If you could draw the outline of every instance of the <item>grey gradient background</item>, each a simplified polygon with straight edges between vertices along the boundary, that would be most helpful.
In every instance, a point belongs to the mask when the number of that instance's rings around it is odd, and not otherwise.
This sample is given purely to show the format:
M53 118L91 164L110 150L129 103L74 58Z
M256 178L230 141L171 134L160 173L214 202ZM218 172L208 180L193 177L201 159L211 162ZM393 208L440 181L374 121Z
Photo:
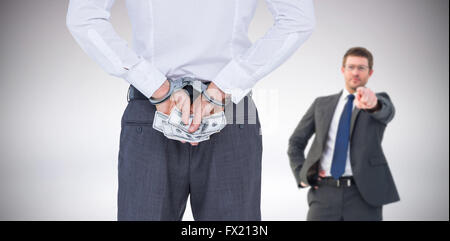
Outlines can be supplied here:
M263 166L262 212L263 220L305 220L307 211L306 190L297 190L286 153L289 136L316 96L336 93L345 86L339 69L342 56L351 46L364 46L373 52L375 59L374 74L367 85L376 91L388 91L397 109L397 115L386 131L383 146L401 196L401 201L384 207L384 220L449 220L449 208L449 2L444 0L317 0L316 5L317 27L313 35L301 49L281 67L258 83L255 89L255 97L261 118L264 143ZM121 116L125 108L128 84L123 80L108 75L82 51L66 29L65 18L68 0L1 0L0 8L0 220L116 220L117 164ZM252 40L262 36L273 22L264 2L261 0L249 33ZM112 20L114 27L125 39L130 40L131 30L123 0L118 0L113 9ZM193 220L189 204L183 220Z

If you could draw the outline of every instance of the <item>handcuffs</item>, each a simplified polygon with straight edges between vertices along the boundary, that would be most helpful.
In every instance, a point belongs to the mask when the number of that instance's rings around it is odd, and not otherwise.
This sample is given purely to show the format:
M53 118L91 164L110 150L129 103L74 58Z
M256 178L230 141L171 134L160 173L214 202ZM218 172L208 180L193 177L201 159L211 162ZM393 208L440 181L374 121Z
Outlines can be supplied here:
M201 92L202 96L209 102L213 104L221 107L225 107L228 103L229 102L229 98L225 98L225 103L216 100L208 95L206 91L210 83L203 83L202 81L189 77L182 77L184 78L172 79L168 79L170 87L168 93L164 96L158 99L155 99L151 97L150 96L149 100L151 104L156 105L164 102L169 99L172 94L176 91L182 89L187 86L189 85L193 87L193 89L197 90L197 91Z

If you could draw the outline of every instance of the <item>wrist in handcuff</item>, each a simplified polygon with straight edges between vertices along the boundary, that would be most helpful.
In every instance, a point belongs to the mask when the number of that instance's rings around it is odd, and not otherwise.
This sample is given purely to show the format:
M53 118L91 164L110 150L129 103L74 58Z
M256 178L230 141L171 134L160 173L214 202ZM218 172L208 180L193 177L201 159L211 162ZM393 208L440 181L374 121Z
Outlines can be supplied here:
M164 102L168 99L169 99L173 92L173 88L174 88L173 84L172 84L169 79L169 89L167 93L162 97L160 98L156 98L150 97L149 100L153 105L156 105Z
M218 100L208 94L207 90L203 91L202 90L202 95L208 102L213 104L217 106L224 107L225 107L226 103L226 98L222 98L221 100Z
M154 105L160 104L166 101L171 97L173 93L189 85L200 92L203 97L209 102L216 105L223 107L228 103L227 99L229 100L229 98L223 98L224 99L219 101L210 96L207 92L208 87L211 82L207 84L194 79L189 77L183 77L185 78L174 79L176 80L170 79L168 80L170 85L169 90L163 97L156 99L152 97L148 100Z
M166 101L171 97L174 92L179 90L183 88L186 84L183 80L184 79L178 79L174 80L172 79L168 79L169 85L170 85L169 90L163 97L156 99L152 97L149 98L149 101L154 105L160 104Z

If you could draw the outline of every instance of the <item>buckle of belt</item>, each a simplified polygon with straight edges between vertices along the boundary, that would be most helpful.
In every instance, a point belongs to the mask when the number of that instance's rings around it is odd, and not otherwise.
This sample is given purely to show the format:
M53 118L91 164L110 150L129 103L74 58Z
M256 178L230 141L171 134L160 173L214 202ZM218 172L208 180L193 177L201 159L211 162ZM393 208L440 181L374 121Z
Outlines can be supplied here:
M343 183L346 184L347 187L351 187L352 183L351 185L351 179L346 179L346 182ZM337 183L337 187L340 187L341 183L341 179L338 179L336 183Z

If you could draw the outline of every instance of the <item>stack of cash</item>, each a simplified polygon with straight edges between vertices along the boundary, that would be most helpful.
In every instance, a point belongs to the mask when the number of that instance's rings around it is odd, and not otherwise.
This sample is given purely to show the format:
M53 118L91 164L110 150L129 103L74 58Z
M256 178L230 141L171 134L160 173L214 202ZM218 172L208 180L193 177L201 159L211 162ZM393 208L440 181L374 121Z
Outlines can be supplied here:
M223 111L203 118L198 130L191 134L188 130L193 120L193 115L190 116L189 120L189 124L185 125L182 120L182 114L180 110L175 107L171 112L169 116L161 112L156 111L153 124L153 128L163 133L166 137L170 139L188 142L193 143L198 143L209 139L212 134L219 132L226 126L226 119L225 115Z

